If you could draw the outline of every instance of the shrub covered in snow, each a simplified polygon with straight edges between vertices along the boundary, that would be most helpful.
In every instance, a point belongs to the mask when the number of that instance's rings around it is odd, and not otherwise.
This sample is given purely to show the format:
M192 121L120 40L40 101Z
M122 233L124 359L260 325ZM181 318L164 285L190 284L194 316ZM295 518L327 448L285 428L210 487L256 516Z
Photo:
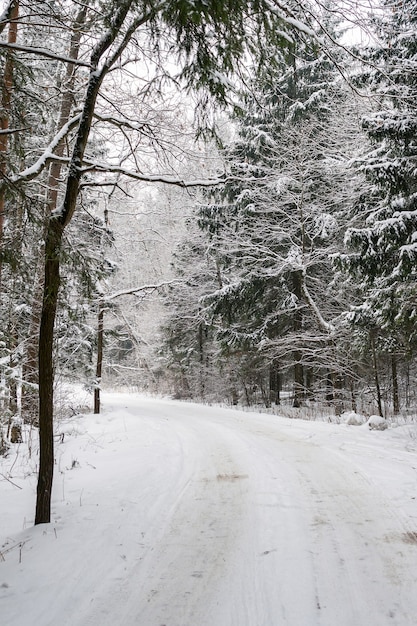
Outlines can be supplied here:
M383 418L377 415L371 415L367 422L369 429L374 430L384 430L388 428L388 424L386 420Z
M341 415L341 419L342 423L344 423L348 425L362 425L366 420L364 416L360 414L355 413L354 411L347 411L349 412L345 412Z

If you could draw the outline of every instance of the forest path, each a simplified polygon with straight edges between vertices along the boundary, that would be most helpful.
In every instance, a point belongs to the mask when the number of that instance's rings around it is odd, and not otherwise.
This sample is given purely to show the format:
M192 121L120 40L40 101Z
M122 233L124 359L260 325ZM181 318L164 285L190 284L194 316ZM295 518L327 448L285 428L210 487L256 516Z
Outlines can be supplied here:
M43 559L59 559L59 541L79 532L78 558L61 559L55 593L37 602L30 621L7 621L8 626L31 624L73 626L386 626L417 625L417 522L414 526L407 507L401 507L400 484L414 479L413 452L386 449L357 430L354 439L344 438L331 426L173 402L114 396L104 415L112 425L84 446L85 457L79 464L95 466L88 479L66 471L66 504L70 509L69 519L61 518L62 504L55 507L55 539L44 546ZM388 472L398 480L398 486L384 480ZM396 488L398 499L392 500L392 490ZM93 448L98 460L91 461Z

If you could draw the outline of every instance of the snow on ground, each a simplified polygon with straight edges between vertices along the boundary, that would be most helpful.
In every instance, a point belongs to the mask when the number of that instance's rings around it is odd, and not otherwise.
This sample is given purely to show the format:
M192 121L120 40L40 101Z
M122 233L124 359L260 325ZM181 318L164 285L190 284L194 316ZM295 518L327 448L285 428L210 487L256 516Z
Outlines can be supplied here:
M8 458L0 458L0 623L7 626L417 626L417 425L405 426L382 431L370 430L369 425L353 426L303 421L124 394L105 394L103 415L79 416L58 427L52 523L33 528L36 482L36 442L14 446Z

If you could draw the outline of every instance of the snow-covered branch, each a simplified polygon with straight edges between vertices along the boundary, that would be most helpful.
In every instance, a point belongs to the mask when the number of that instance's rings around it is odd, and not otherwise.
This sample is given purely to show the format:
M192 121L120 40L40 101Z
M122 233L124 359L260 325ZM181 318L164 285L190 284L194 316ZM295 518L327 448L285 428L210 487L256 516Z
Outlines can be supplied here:
M144 182L163 183L170 185L178 186L183 188L198 187L209 187L224 184L228 179L223 178L186 180L185 179L173 176L160 174L147 174L121 167L108 164L102 164L84 159L85 164L91 164L87 167L82 168L82 173L93 172L98 172L120 174L133 179Z
M279 17L283 21L287 23L291 28L296 30L311 37L315 37L315 32L306 24L302 22L298 19L291 13L287 3L282 3L276 0L265 0L265 5L269 10L273 14Z
M28 130L27 126L26 128L20 128L12 129L14 128L2 129L0 131L0 135L7 135L14 134Z
M144 285L127 289L121 290L108 295L103 298L104 302L110 301L122 296L129 295L133 295L141 292L148 291L154 291L164 287L176 284L180 284L184 281L178 280L174 280L170 281L165 281L160 283L154 284Z
M119 117L112 115L103 115L96 112L94 114L94 119L107 124L119 127L120 128L124 128L135 131L140 131L149 124L147 122L138 120L134 122L125 118Z
M46 49L9 43L5 42L0 42L0 47L31 54L34 54L48 58L71 64L85 67L89 68L91 67L89 63L70 57L63 55L58 54Z
M198 179L194 179L188 180L174 176L162 174L149 174L132 170L116 165L102 163L85 158L82 162L88 166L81 168L81 173L95 172L112 173L125 176L129 178L144 182L163 183L184 188L201 187L212 187L234 182L240 182L249 183L254 182L258 183L263 181L264 179L260 177L230 176L220 176L216 178Z
M25 181L29 181L37 177L50 162L62 162L67 163L68 159L64 157L59 157L54 154L54 151L60 143L79 122L80 118L80 114L70 119L58 132L42 154L34 164L11 177L9 180L12 184L17 184Z

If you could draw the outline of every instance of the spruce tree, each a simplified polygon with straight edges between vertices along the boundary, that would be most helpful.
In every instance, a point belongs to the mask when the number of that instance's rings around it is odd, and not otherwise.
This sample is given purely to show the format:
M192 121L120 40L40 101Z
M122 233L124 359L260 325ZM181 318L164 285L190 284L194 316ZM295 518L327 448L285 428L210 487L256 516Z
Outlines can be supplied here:
M417 60L417 2L385 3L385 12L374 21L381 44L366 52L368 67L360 77L373 96L374 110L363 118L363 126L370 143L370 148L358 165L369 180L361 200L353 209L360 226L349 229L345 241L351 250L340 259L354 280L361 286L363 302L352 310L351 318L357 329L368 329L368 350L383 357L390 368L394 411L399 411L397 361L409 362L415 353L417 339L415 321L417 314L416 284L417 272L417 167ZM375 372L378 361L374 358ZM381 408L381 397L377 401Z
M340 368L334 346L334 320L342 310L331 284L332 272L329 256L341 240L345 217L346 193L349 187L342 141L350 145L353 131L340 126L337 116L341 110L347 115L346 94L336 80L333 67L319 50L300 42L259 76L254 91L243 101L237 122L238 138L230 147L226 156L229 171L236 181L226 184L216 202L201 209L200 224L220 247L223 262L224 286L205 299L211 311L223 319L223 327L218 337L227 348L252 354L253 363L265 373L271 368L271 382L278 366L284 372L291 368L293 379L293 404L298 407L311 383L312 373L324 376L327 367L336 386Z

